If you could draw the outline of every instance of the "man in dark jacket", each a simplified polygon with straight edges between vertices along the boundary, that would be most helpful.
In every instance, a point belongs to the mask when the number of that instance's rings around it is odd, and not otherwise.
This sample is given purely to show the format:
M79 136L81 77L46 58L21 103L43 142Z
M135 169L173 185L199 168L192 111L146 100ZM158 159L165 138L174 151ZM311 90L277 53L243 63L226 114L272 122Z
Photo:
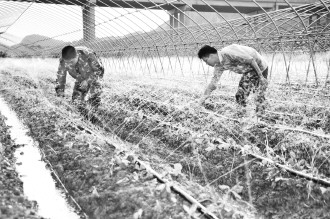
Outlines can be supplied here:
M90 97L88 101L93 107L97 107L101 104L101 99L102 87L100 81L103 77L104 73L104 68L101 63L98 59L95 54L91 49L84 47L79 47L67 46L62 49L62 57L60 58L60 62L57 73L57 77L55 90L58 96L64 96L64 92L65 88L67 71L76 81L73 89L72 100L74 102L83 102L88 92L90 92Z

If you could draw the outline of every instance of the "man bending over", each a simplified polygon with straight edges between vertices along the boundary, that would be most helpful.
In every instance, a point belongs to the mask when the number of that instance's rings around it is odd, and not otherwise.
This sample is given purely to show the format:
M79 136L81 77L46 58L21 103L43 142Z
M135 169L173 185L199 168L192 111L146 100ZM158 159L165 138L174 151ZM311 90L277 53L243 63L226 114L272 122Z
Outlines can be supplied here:
M103 77L104 73L104 69L100 62L97 58L95 53L92 50L85 47L79 47L67 46L62 49L62 56L60 59L60 63L58 68L56 84L55 90L58 96L64 96L64 92L65 88L67 71L76 81L73 89L72 100L74 102L78 101L79 103L84 102L86 96L89 91L90 93L90 97L88 101L93 107L99 107L101 100L101 94L102 90L100 81Z
M247 103L247 98L251 91L257 91L256 100L256 110L257 114L263 114L265 109L265 92L267 88L268 65L264 58L254 49L250 47L234 44L222 48L219 52L213 47L206 45L201 48L198 53L198 57L210 66L214 67L214 74L212 79L205 91L203 96L200 100L200 104L203 104L207 98L208 98L212 91L216 89L216 85L224 71L229 70L242 75L241 79L238 86L238 90L235 96L238 104L245 107Z

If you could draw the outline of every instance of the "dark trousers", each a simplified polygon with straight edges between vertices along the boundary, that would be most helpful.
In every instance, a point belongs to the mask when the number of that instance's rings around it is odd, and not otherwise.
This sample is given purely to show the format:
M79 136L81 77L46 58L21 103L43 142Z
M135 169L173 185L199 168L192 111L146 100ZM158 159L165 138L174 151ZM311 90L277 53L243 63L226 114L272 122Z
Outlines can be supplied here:
M256 100L256 111L259 112L263 113L265 109L265 93L267 88L267 84L262 84L260 83L258 74L254 71L251 71L244 74L243 75L239 83L238 90L235 96L236 98L236 102L241 105L245 107L247 103L247 99L252 90L253 93L257 92L255 102ZM268 72L268 68L262 72L262 74L267 80Z
M100 82L99 81L95 81L89 84L86 90L82 90L80 87L80 84L81 82L76 81L74 85L72 97L72 101L74 102L78 101L80 102L84 101L86 96L89 91L90 93L90 97L88 100L88 104L89 102L92 106L97 107L100 105L101 101L102 87Z

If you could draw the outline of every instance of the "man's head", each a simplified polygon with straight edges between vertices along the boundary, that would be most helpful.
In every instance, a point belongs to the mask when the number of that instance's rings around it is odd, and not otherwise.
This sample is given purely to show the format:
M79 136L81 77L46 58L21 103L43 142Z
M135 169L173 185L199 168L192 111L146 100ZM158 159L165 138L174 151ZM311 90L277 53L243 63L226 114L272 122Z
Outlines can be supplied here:
M78 60L78 56L79 57L77 53L75 48L72 46L67 46L62 49L62 59L67 63L76 64Z
M218 54L216 49L215 48L208 45L205 45L200 49L198 53L198 57L204 61L204 62L210 66L214 67L215 65L216 64L220 62Z

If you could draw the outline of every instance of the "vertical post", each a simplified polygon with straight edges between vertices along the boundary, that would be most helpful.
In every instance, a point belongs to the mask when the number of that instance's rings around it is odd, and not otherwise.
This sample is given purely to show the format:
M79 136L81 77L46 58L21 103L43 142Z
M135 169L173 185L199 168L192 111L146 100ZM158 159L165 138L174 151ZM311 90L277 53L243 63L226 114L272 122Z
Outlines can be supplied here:
M316 15L317 23L317 25L316 23L317 27L321 26L320 14L318 14Z
M309 16L309 25L311 25L313 21L313 16L311 16L313 15Z
M173 14L174 19L174 23L173 27L176 28L178 28L178 18L179 20L178 16L179 14L177 10L175 10Z
M177 8L170 10L169 9L170 17L170 26L173 28L184 27L185 25L186 14L185 11L189 11L190 10L190 6L185 6Z
M185 13L184 12L180 12L179 15L179 19L180 23L179 26L182 27L184 26L185 22Z
M311 57L310 55L309 60L307 70L305 82L305 85L307 85L309 72L310 68L311 61Z
M326 60L327 66L327 73L325 81L324 87L326 87L328 82L330 69L330 60L328 59Z
M91 1L87 1L85 5L84 4L82 8L83 22L83 39L85 42L89 42L95 40L95 10L94 6L91 5Z
M173 14L175 13L171 13L170 18L170 25L173 29L174 27L174 19Z
M170 26L173 28L178 28L178 24L179 14L177 10L175 9L169 11L170 13Z
M271 67L269 73L269 82L271 80L272 76L272 72L274 64L274 60L276 53L275 51L272 58L272 62Z

